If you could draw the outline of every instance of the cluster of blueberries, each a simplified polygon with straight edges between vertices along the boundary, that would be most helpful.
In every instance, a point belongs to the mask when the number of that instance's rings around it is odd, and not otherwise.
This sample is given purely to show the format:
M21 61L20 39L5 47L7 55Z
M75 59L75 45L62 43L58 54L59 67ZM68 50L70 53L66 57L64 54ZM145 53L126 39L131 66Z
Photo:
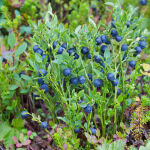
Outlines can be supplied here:
M29 113L26 111L22 111L21 114L22 119L25 119L29 117ZM41 126L43 129L47 128L48 125L46 121L42 122L41 121Z

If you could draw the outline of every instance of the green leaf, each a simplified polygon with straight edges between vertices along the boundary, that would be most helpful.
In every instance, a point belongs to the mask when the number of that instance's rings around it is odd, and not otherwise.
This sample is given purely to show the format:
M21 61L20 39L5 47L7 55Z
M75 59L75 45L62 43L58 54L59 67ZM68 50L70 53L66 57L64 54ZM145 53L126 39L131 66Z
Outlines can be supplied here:
M16 57L20 56L24 51L25 53L25 51L27 47L27 43L24 42L20 47L19 45L19 47L15 53L15 57Z
M114 4L111 2L107 2L104 4L112 7L114 7Z
M24 127L24 120L23 120L19 118L15 119L13 119L12 122L12 126L17 129L20 129Z
M16 41L16 37L14 33L12 32L11 32L8 37L8 44L11 48L11 50L14 46Z
M10 90L14 90L18 88L18 85L10 85L9 91Z
M41 61L42 63L42 58L40 54L36 53L35 56L36 61L40 63Z
M32 78L26 75L22 74L21 77L23 79L29 81L27 80L32 80Z
M96 25L94 21L90 18L89 17L89 22L92 26L96 27Z
M56 117L59 119L65 122L66 123L70 122L69 121L66 117Z

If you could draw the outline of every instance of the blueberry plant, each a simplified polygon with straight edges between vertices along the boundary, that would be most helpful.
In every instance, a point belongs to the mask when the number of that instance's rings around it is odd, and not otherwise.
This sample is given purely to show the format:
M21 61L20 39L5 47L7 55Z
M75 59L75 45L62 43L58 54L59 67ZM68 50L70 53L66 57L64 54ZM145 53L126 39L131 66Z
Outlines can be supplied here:
M131 98L136 96L135 89L135 80L141 75L140 70L141 67L139 58L140 54L145 48L147 44L142 31L141 32L140 25L142 21L142 17L138 18L135 15L136 9L132 8L127 11L116 4L110 3L106 3L107 5L112 6L112 10L107 9L112 18L112 22L105 24L101 21L96 25L93 20L89 17L89 24L87 25L78 26L74 31L70 28L58 22L56 15L52 13L51 6L45 17L43 23L39 23L37 30L36 29L32 42L34 47L30 49L30 55L27 60L28 66L27 70L30 71L33 79L33 98L43 100L47 106L47 107L52 118L53 123L58 124L62 121L65 123L66 127L71 130L74 138L81 132L85 132L87 137L89 135L97 136L98 129L100 130L102 136L112 138L116 131L121 129L120 123L125 121L124 118L125 109L131 105L135 101ZM44 120L43 122L39 121L41 123L41 127L45 129L48 124ZM89 143L85 147L90 148ZM63 112L60 114L57 112L59 111Z

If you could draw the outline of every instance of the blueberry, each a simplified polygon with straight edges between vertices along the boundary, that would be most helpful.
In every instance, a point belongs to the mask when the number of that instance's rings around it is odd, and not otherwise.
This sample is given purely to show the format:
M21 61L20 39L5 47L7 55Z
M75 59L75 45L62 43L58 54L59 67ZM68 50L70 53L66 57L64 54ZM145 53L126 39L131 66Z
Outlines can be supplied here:
M42 89L44 89L44 93L47 93L49 89L47 85L48 84L44 84L39 87Z
M62 54L64 49L62 49L64 48L60 46L57 52L57 54Z
M147 41L139 41L139 45L141 48L142 49L146 48L147 43L145 42Z
M42 61L44 61L45 57L48 59L46 59L48 63L50 60L49 56L45 54L43 54L42 57Z
M88 59L91 59L91 55L92 54L88 53Z
M115 36L116 41L120 42L122 39L122 37L118 35Z
M116 28L115 23L114 19L113 21L112 19L112 27L115 28Z
M43 129L47 128L47 124L48 126L47 122L41 122L41 126Z
M77 126L75 126L74 132L77 133L81 132L80 131L80 128Z
M99 63L103 60L97 56L94 56L94 58L95 62Z
M60 46L63 47L65 50L67 47L67 43L64 43Z
M107 35L102 35L101 37L102 43L106 43L108 40L108 39Z
M94 82L94 86L98 88L101 87L103 82L101 82L103 81L99 79L95 79Z
M75 85L79 84L78 83L78 78L76 77L74 77L70 79L70 82Z
M101 65L104 69L105 67L105 63L103 62L102 61Z
M127 56L125 53L122 59L123 62L126 58Z
M101 37L97 37L95 40L95 41L97 45L101 45L102 43Z
M79 55L75 53L74 55L74 59L79 59Z
M129 28L130 24L130 21L128 19L126 23L127 28Z
M40 77L45 76L47 75L47 71L44 69L40 69L38 72L38 76Z
M111 42L109 41L107 41L106 44L111 44Z
M91 132L93 136L96 132L97 131L93 128L88 128L92 131Z
M103 54L108 47L106 45L102 45L101 47L101 51Z
M118 34L118 32L114 29L112 29L111 33L112 37L116 37Z
M132 60L133 61L129 61L129 66L133 68L135 67L136 63L136 61Z
M88 76L88 77L92 82L93 75L89 73Z
M119 89L117 89L117 95L119 96L121 94L121 90Z
M116 79L112 81L112 85L115 86L117 86L119 81L117 80L119 79Z
M108 73L107 75L107 79L110 81L114 81L115 79L114 74L112 73Z
M45 66L47 69L50 63L47 62Z
M27 119L25 118L29 117L29 115L27 111L22 111L21 114L22 119Z
M35 52L39 49L38 45L34 45L33 48L34 53Z
M102 73L104 73L104 70L102 69L99 71Z
M84 84L85 82L85 77L81 76L79 76L79 82L80 84Z
M136 54L140 54L142 50L141 47L137 46L136 48L135 46Z
M67 68L63 70L63 75L66 76L70 76L72 72L71 69L72 68Z
M57 42L55 40L53 43L53 49L55 49L57 45Z
M67 50L67 51L69 55L69 56L75 52L75 48L71 48Z
M123 44L121 48L121 51L126 51L128 47L128 45L127 44Z
M89 53L89 49L87 47L83 47L81 50L82 54L88 54Z
M43 49L42 51L40 48L36 50L35 53L37 53L41 55L42 57L43 53Z
M41 78L38 79L38 84L40 85L44 84L44 80Z
M84 109L84 111L88 113L92 111L92 106L89 106L89 103Z
M140 4L144 6L145 5L147 5L147 0L140 0Z

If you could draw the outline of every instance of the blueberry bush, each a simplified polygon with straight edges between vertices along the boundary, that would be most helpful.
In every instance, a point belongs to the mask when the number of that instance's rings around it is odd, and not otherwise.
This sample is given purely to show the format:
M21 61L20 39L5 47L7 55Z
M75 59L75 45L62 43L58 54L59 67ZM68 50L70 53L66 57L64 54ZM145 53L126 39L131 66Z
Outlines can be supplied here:
M121 1L105 2L102 0L82 1L58 1L52 1L48 6L48 1L34 1L30 0L24 1L14 1L10 2L5 0L0 3L2 14L2 19L1 30L2 38L0 64L0 128L2 131L0 134L0 146L9 149L39 149L88 150L92 149L101 150L146 149L149 147L150 99L150 72L150 66L148 63L149 56L147 52L149 48L149 41L148 37L149 29L143 23L145 19L144 15L139 14L143 11L130 5L126 6L127 1ZM21 32L21 28L24 24L31 28L31 32ZM140 7L147 7L148 1L139 1ZM14 17L14 11L17 15L19 10L20 14ZM10 18L7 14L12 14L13 19ZM4 29L8 31L4 35Z

